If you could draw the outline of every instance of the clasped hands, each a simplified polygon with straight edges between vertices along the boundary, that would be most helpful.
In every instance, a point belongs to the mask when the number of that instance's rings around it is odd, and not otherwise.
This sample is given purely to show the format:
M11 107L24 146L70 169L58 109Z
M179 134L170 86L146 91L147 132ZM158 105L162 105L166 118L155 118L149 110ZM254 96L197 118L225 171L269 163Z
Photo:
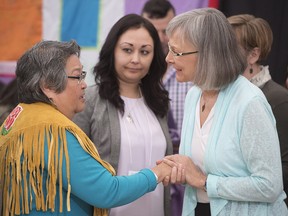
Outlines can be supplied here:
M205 174L201 171L199 167L196 166L190 157L183 155L176 154L174 155L170 155L165 157L161 160L157 161L157 166L151 169L155 172L158 177L158 182L162 182L164 186L166 186L170 183L175 184L184 184L184 183L188 184L193 187L201 189L204 189L205 183L207 178Z

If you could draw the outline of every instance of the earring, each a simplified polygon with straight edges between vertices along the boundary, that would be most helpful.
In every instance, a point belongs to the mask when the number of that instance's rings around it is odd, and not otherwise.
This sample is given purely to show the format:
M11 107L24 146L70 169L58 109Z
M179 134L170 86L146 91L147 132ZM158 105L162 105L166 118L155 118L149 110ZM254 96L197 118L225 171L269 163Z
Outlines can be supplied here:
M253 73L253 69L251 64L250 66L249 73L252 74Z

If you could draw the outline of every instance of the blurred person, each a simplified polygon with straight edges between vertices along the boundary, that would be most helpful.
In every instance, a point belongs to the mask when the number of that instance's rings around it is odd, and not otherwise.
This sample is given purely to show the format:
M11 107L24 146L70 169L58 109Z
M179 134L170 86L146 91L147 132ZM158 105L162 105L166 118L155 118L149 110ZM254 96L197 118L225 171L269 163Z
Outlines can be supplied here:
M2 201L0 207L1 215L73 215L77 216L94 215L101 216L108 215L107 208L124 205L137 199L146 193L155 190L157 183L162 181L164 177L170 175L171 168L163 163L150 169L142 169L136 174L128 176L116 176L113 167L108 163L101 159L95 146L82 130L71 120L76 113L84 109L86 84L84 80L86 75L79 59L80 55L80 46L74 41L69 42L43 41L30 48L18 61L16 70L18 95L20 102L7 118L0 128L0 195ZM101 115L101 109L97 115Z
M273 40L273 34L268 22L261 18L257 18L249 14L240 14L228 18L229 23L231 24L235 31L238 42L243 50L246 57L248 66L247 67L243 74L250 81L261 89L266 97L271 107L276 120L276 124L280 146L282 163L284 190L287 195L288 189L288 113L288 90L272 80L269 70L269 66L262 65L262 61L266 59L270 52ZM287 198L286 203L287 205Z
M195 84L188 93L185 102L185 107L180 149L180 155L167 156L163 161L169 164L182 164L185 171L185 181L180 180L179 175L170 178L172 183L186 183L182 216L198 215L203 216L209 215L216 216L232 215L237 216L287 216L288 212L284 200L286 196L283 187L280 150L275 119L270 106L261 90L241 75L247 66L246 59L239 47L232 27L224 15L219 10L211 8L200 8L181 14L172 19L167 27L167 34L169 38L169 51L166 60L176 68L178 81L191 81Z
M3 87L2 91L0 91L0 125L2 125L4 121L13 109L17 106L18 102L17 86L17 82L16 79L13 79L11 82Z
M144 18L135 14L129 14L118 20L111 29L99 53L99 60L94 69L95 85L87 88L86 95L86 106L83 112L76 114L74 120L96 145L102 158L110 163L119 175L130 175L137 172L142 167L153 167L156 161L173 152L172 145L167 123L167 117L169 106L168 92L163 88L162 79L167 67L159 38L156 30L152 24ZM160 184L156 190L127 205L111 209L110 216L129 215L155 215L159 216L170 215L170 187L164 188Z
M6 85L5 83L0 80L0 94L2 92ZM1 99L1 98L0 97L0 99Z
M167 70L163 78L164 88L169 92L170 104L170 111L173 115L168 118L169 122L174 122L177 124L168 124L170 132L176 131L173 129L177 127L177 135L171 135L173 143L173 153L176 154L179 152L180 137L184 111L184 105L185 97L189 89L192 85L191 82L178 82L176 78L176 71L172 66L168 64ZM167 55L169 51L168 46L168 38L166 34L166 28L171 19L175 16L176 12L174 7L170 1L164 0L148 0L145 4L142 9L141 15L152 23L157 30L159 37L161 41L163 52ZM180 185L171 185L172 211L172 215L176 216L181 215L183 202L184 190L184 186ZM173 139L174 136L177 139Z
M142 10L141 15L152 23L157 30L161 42L163 50L166 56L168 52L168 38L166 34L166 28L169 22L175 15L175 9L169 1L165 0L148 0L145 4ZM191 88L192 84L191 82L180 82L177 80L176 73L175 69L168 63L168 67L163 79L164 87L169 93L169 97L171 100L171 109L173 114L173 118L175 119L179 135L181 135L181 130L183 118L184 106L185 97L189 89Z
M244 14L252 14L255 16L260 17L269 23L273 33L273 43L269 54L266 59L263 63L265 65L269 65L269 71L272 78L275 82L281 85L285 84L286 73L288 66L288 39L288 30L287 26L288 20L288 7L287 0L278 0L277 4L270 0L255 0L251 1L235 0L220 0L218 9L224 13L228 17L233 15Z
M285 82L284 87L288 89L288 67L287 69L286 78Z

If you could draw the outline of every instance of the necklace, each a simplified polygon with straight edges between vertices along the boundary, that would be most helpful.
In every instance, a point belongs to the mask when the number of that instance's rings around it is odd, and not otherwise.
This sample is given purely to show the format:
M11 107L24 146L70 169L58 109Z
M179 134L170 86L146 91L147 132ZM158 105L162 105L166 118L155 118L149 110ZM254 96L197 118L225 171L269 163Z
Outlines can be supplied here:
M130 123L134 123L133 119L130 112L129 112L127 116L126 117L127 121Z
M213 106L217 98L218 94L218 93L217 91L215 95L215 93L207 97L207 94L206 96L206 100L203 94L201 96L203 103L201 107L201 112L204 112L206 108L207 103L209 105L211 105L212 104Z
M206 102L204 98L203 94L201 95L203 103L201 107L201 112L205 112L204 111L206 107Z
M205 109L206 102L205 104L205 101L201 108L201 112L203 112Z
M134 102L130 107L130 109L126 112L128 113L126 117L127 121L130 123L134 123L133 116L132 118L131 111L133 110L137 103L138 99L141 98L142 98L142 93L140 87L139 88L139 98L138 98L136 98ZM127 103L125 106L128 105ZM131 98L130 102L132 100Z

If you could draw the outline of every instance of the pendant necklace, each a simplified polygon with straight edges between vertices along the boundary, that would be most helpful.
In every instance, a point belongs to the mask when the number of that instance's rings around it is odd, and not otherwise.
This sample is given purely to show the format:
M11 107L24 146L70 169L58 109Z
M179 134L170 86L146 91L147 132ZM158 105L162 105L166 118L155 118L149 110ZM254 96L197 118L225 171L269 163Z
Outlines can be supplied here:
M206 106L205 101L201 108L201 112L203 112L205 109L205 104Z
M202 104L201 108L201 112L204 112L206 108L206 104L208 103L209 105L213 107L218 96L218 92L217 92L213 94L209 94L211 95L207 97L206 95L206 100L204 97L203 92L201 96L203 104Z
M131 114L131 112L134 108L136 105L138 99L141 98L142 98L142 93L140 87L139 88L139 98L135 99L134 103L133 104L129 110L127 115L126 118L129 123L134 123L133 118Z
M203 105L201 107L201 112L205 112L204 111L206 107L206 101L204 99L203 95L201 96L203 100Z
M130 113L130 111L126 117L127 121L130 123L134 123L133 119Z

